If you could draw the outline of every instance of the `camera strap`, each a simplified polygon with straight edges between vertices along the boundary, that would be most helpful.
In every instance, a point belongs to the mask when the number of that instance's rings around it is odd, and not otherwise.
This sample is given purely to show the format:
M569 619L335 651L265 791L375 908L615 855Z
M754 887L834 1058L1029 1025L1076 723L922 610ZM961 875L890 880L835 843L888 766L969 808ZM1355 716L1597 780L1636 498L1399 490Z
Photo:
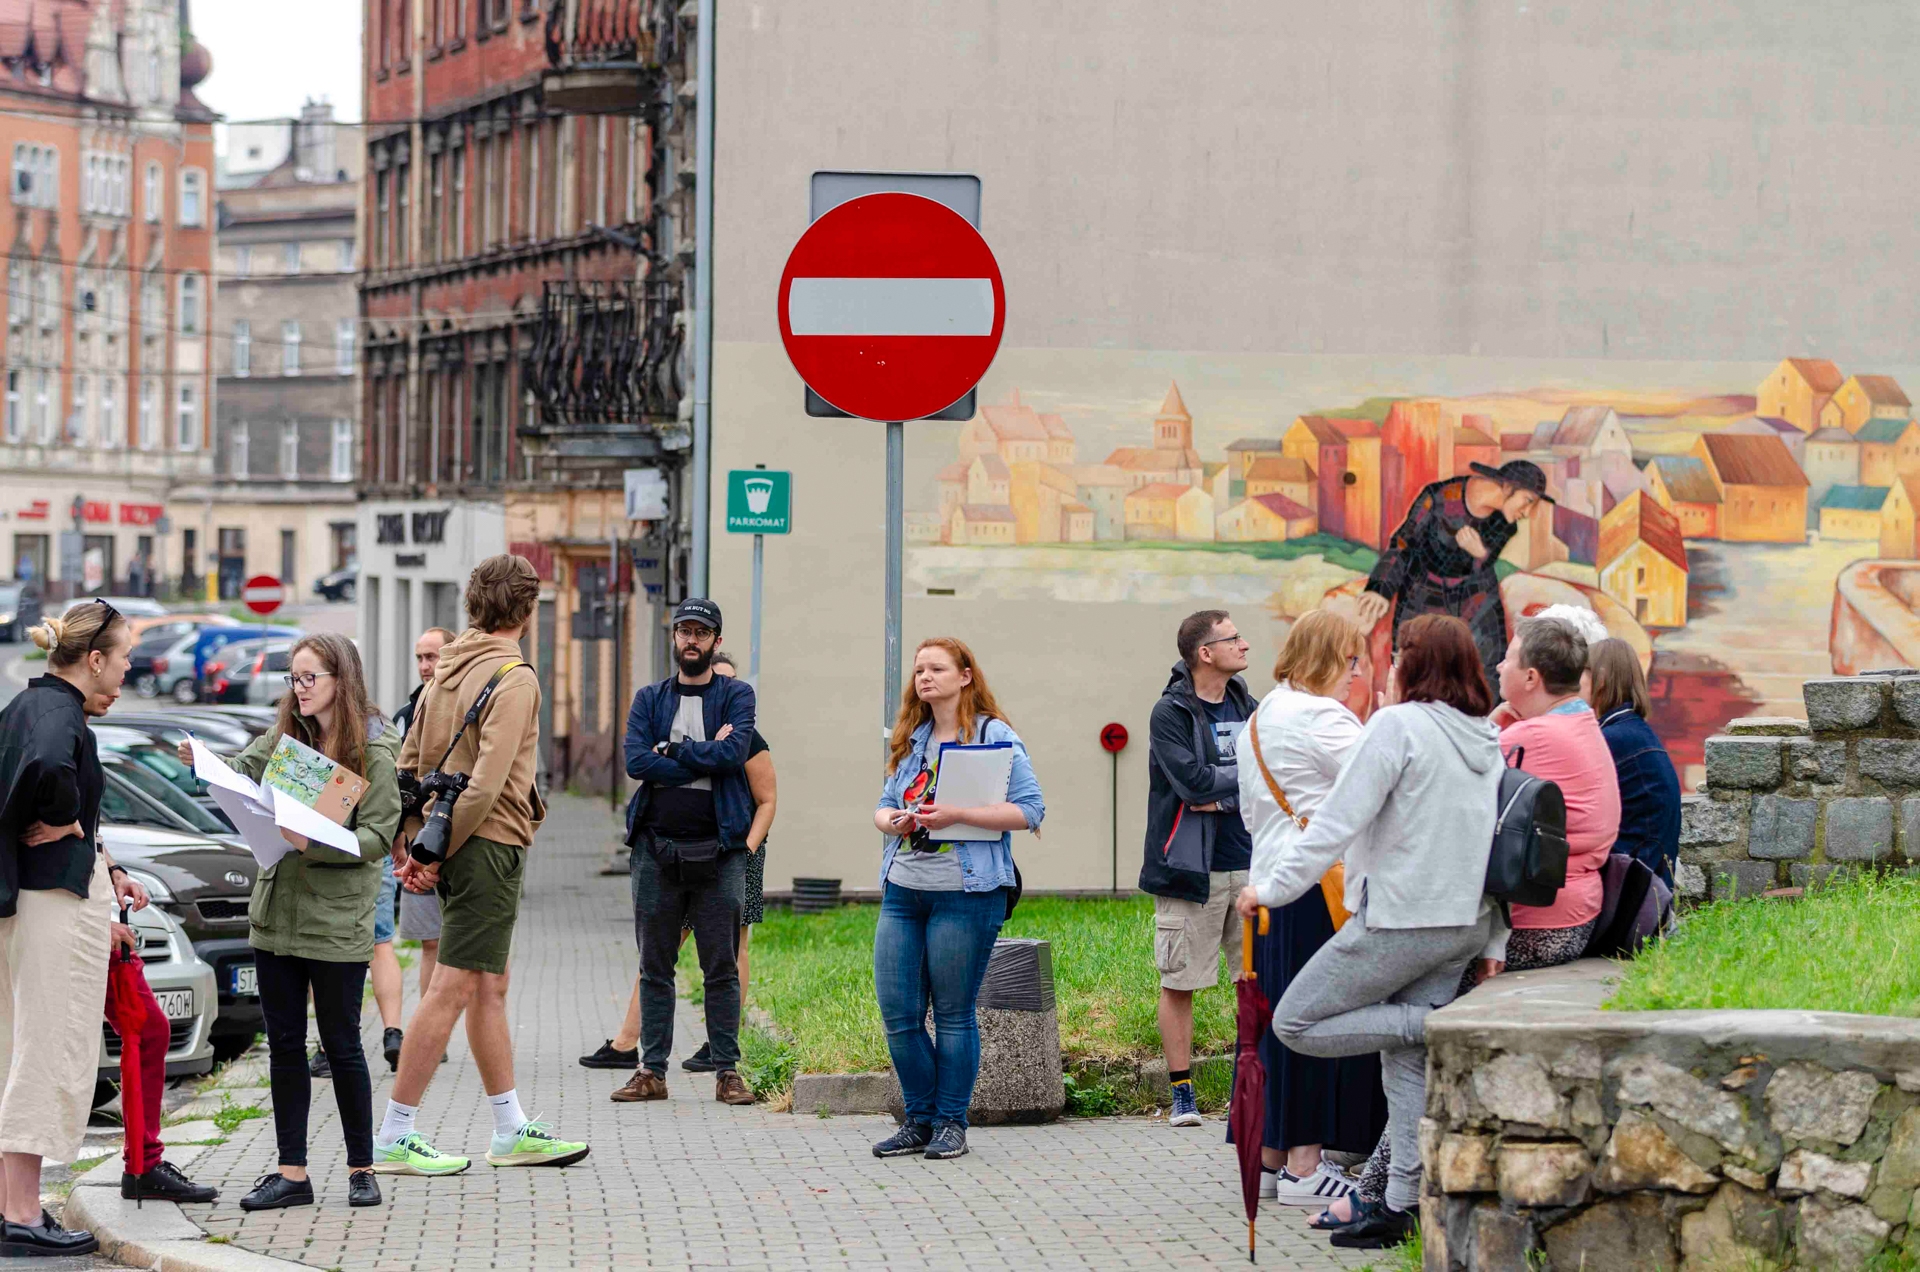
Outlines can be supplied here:
M436 772L442 770L467 729L475 723L494 690L511 670L528 665L521 659L511 659L501 665L490 678L466 713L460 727L454 735L440 762L434 767Z

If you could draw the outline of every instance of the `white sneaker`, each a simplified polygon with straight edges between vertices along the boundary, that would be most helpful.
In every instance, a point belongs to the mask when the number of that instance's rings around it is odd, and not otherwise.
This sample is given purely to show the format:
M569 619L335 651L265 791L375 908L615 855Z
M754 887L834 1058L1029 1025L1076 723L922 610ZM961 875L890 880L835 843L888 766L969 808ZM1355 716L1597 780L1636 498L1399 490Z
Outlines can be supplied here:
M1306 1177L1294 1176L1283 1167L1270 1176L1264 1171L1261 1186L1261 1196L1275 1199L1282 1205L1326 1206L1349 1194L1354 1186L1337 1169L1323 1161ZM1269 1192L1269 1177L1273 1181Z

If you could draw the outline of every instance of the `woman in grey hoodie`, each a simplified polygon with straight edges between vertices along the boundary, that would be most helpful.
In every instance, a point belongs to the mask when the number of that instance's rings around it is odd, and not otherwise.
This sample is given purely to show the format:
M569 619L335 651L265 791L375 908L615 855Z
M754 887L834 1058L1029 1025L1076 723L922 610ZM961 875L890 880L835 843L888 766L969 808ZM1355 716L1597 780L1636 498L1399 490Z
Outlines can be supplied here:
M1273 1030L1290 1049L1316 1057L1381 1053L1393 1164L1384 1203L1362 1203L1351 1224L1333 1232L1333 1245L1375 1249L1405 1239L1414 1229L1421 1170L1416 1131L1425 1106L1425 1019L1454 998L1463 971L1474 957L1502 957L1507 930L1496 905L1484 895L1484 876L1494 828L1501 758L1496 730L1486 718L1494 704L1469 627L1457 618L1429 614L1403 627L1387 706L1370 720L1317 816L1286 851L1277 871L1278 902L1285 905L1313 888L1333 862L1345 855L1348 921L1295 978L1275 1008Z

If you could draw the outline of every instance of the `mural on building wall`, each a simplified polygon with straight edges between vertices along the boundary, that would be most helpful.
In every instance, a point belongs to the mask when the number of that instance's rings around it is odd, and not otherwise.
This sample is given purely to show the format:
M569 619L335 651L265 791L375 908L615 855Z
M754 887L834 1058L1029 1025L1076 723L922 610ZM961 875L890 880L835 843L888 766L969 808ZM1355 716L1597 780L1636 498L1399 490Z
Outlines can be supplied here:
M1800 714L1799 684L1807 676L1920 663L1920 430L1898 376L1852 372L1829 360L1791 357L1724 383L1697 384L1701 369L1676 365L1666 390L1657 364L1636 364L1625 388L1602 366L1591 384L1556 375L1534 389L1458 392L1462 360L1447 360L1427 375L1443 392L1400 392L1424 373L1395 364L1388 391L1357 372L1335 377L1356 387L1296 413L1303 392L1275 372L1267 395L1238 361L1213 373L1204 359L1182 359L1186 380L1169 377L1157 409L1126 389L1141 378L1135 366L1090 383L1085 368L1061 374L1071 388L1003 386L953 438L909 516L909 587L945 595L1111 602L1259 604L1280 626L1320 605L1344 609L1371 632L1383 667L1396 625L1417 611L1456 612L1473 624L1491 666L1514 620L1560 601L1589 606L1649 664L1657 730L1697 780L1703 737L1734 714ZM1188 400L1222 402L1217 414L1189 409Z

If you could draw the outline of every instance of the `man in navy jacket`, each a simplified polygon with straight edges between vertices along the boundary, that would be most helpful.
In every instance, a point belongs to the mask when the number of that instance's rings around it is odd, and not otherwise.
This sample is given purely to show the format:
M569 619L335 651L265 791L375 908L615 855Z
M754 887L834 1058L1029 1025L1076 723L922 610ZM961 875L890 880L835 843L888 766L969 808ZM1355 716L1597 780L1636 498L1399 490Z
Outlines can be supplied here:
M636 931L641 961L641 1067L613 1097L618 1102L667 1098L665 1078L672 1045L676 964L683 925L692 927L705 984L705 1009L718 1101L750 1105L754 1098L737 1072L740 998L735 948L745 892L745 840L755 808L744 770L755 723L755 693L743 679L714 676L711 664L722 635L720 607L703 597L681 601L672 619L676 675L639 690L630 709L625 738L626 772L641 783L630 801L627 818Z

